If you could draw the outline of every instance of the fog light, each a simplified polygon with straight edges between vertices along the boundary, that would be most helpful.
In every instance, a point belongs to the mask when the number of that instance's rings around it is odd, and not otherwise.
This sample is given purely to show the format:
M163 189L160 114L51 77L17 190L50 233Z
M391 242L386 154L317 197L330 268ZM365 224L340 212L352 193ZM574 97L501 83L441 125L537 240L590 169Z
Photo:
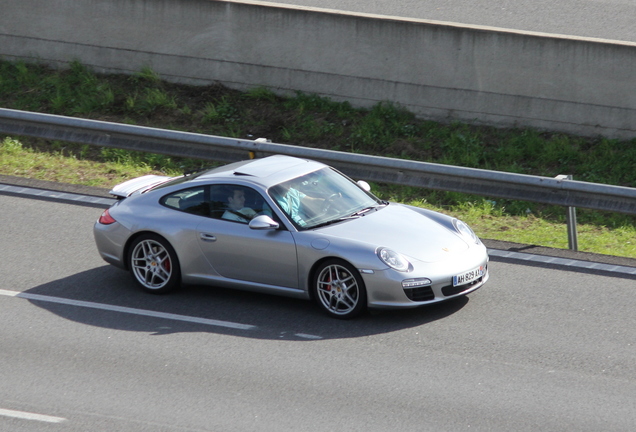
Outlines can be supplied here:
M421 287L426 286L432 284L431 280L427 278L418 278L414 279L407 279L402 281L402 285L405 289Z

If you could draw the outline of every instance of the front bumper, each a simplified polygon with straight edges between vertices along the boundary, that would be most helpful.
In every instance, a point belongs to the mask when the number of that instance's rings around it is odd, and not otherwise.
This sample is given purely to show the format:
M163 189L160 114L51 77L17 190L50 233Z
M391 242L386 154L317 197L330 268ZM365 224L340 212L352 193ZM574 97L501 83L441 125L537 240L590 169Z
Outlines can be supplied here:
M488 257L484 247L483 251L475 250L461 256L460 266L457 259L450 260L440 263L418 264L414 271L406 273L389 269L362 274L367 291L368 301L368 307L372 309L388 309L411 308L443 301L471 293L483 286L489 278L488 263ZM484 266L484 274L476 280L463 285L453 286L453 276L480 266ZM424 286L412 288L403 288L402 280L424 278L430 279L431 283Z

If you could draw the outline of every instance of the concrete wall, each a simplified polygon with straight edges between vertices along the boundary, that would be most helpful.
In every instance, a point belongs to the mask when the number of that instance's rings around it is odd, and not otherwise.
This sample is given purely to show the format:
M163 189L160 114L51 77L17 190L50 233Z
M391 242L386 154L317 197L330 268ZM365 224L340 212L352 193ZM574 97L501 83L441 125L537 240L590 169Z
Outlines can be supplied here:
M202 0L0 0L0 57L29 59L60 65L75 59L100 71L134 73L147 65L168 80L201 84L218 82L240 90L262 85L282 93L298 90L322 95L367 107L386 100L401 104L424 119L457 120L505 126L529 126L579 134L627 138L636 137L636 44L505 31L498 29L460 26L451 24L267 4Z

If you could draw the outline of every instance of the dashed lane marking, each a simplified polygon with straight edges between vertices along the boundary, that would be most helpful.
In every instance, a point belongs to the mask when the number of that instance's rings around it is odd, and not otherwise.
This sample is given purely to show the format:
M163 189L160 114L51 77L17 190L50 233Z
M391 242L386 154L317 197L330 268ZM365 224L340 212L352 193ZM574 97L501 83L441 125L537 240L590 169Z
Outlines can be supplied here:
M256 326L225 321L201 318L183 315L153 311L141 309L111 305L92 302L75 300L36 294L5 290L0 290L0 295L38 301L76 306L123 313L187 322L234 329L243 330L251 330L256 329Z
M66 421L67 419L61 417L57 417L39 414L27 412L11 410L3 409L0 408L0 416L7 417L44 422L51 423L61 423Z

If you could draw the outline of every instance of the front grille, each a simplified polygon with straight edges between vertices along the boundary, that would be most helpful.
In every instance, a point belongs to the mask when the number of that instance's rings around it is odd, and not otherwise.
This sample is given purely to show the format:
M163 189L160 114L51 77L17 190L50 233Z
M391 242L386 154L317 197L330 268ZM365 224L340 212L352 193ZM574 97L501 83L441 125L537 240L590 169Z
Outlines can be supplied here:
M468 284L458 286L454 286L450 285L442 288L442 294L447 297L450 296L455 295L468 290L477 285L481 283L483 279L483 275L482 277Z
M404 289L405 294L410 300L419 302L422 301L429 301L434 299L435 297L431 286L424 286L426 287L421 287L409 289Z

